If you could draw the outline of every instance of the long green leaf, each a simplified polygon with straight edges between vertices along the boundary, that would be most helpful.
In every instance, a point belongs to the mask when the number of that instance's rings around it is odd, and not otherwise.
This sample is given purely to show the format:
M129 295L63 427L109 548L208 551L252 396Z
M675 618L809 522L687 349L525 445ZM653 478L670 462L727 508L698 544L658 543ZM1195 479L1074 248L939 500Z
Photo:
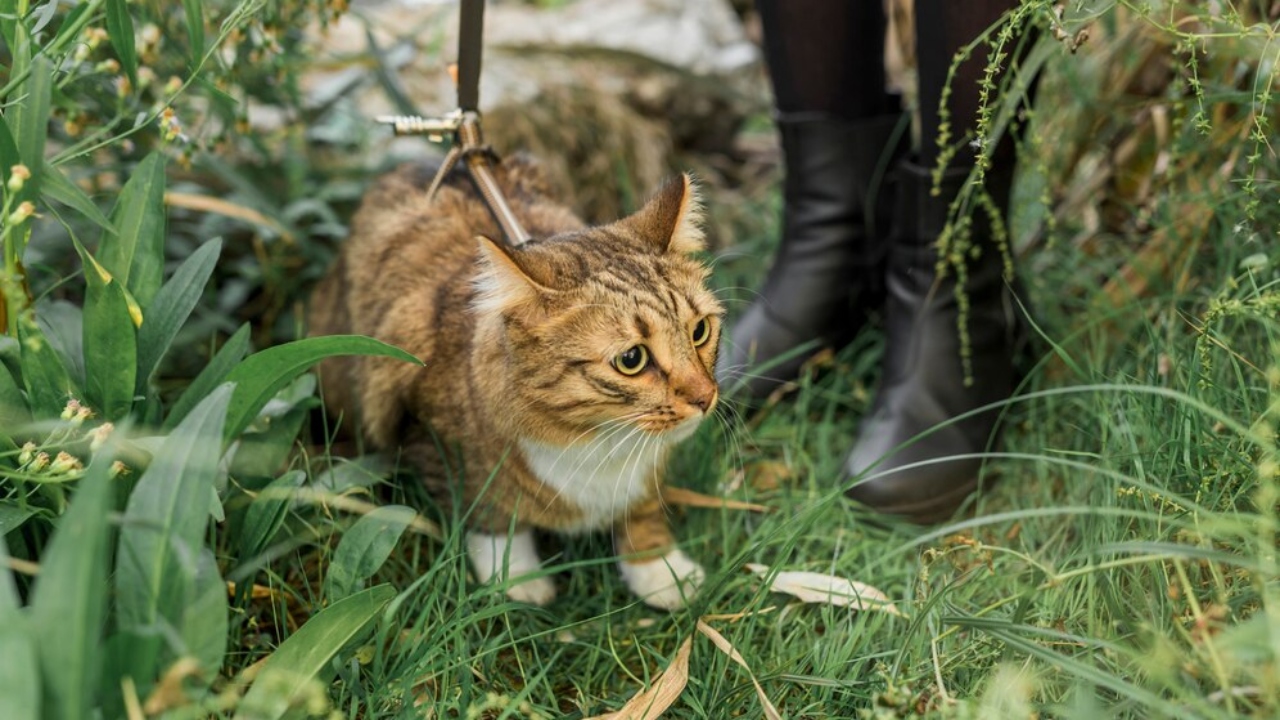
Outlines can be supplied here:
M37 514L37 510L30 506L18 506L14 500L0 501L0 539L20 526Z
M395 547L407 526L411 523L416 514L410 507L391 505L378 508L361 518L343 534L326 575L324 597L332 602L346 597L356 590L381 567Z
M125 291L117 279L107 274L99 263L76 242L83 261L87 287L83 323L83 342L86 398L92 408L107 420L118 420L128 414L132 405L136 383L138 339Z
M159 150L147 156L138 166L121 191L118 201L109 218L116 231L116 236L104 235L96 256L98 260L137 300L145 311L161 286L164 259L165 211L163 200L165 185L164 156Z
M0 533L0 648L4 648L0 655L0 718L38 718L40 714L40 686L36 650L33 640L28 633L26 618L22 615L18 594L6 562L8 558L7 545Z
M76 395L76 391L58 354L36 326L20 321L19 326L20 349L23 380L27 391L28 407L36 418L46 418L58 415L67 402L68 398Z
M306 479L306 474L299 470L289 472L274 480L259 492L247 509L239 534L239 549L238 558L243 562L251 562L269 545L284 522L293 499L294 492ZM247 591L248 583L238 583L237 587L244 587Z
M42 558L41 569L28 610L29 627L37 649L45 718L80 720L92 716L92 695L102 664L102 635L108 598L107 569L109 557L108 522L112 510L110 468L114 455L114 446L110 441L93 458L69 508L63 516Z
M6 367L0 364L0 433L11 431L24 425L29 422L31 418L26 406L25 400L17 384Z
M224 384L202 401L166 439L130 495L119 539L115 580L117 621L122 632L135 636L142 650L130 671L141 691L154 680L162 658L154 652L160 628L171 628L183 637L185 614L196 595L198 560L204 547L213 490L222 451L222 432L232 388Z
M133 86L137 87L137 71L138 63L136 51L133 23L125 0L106 0L106 15L108 36Z
M38 196L41 179L40 172L44 164L43 160L50 109L52 85L52 66L48 59L42 56L32 60L28 77L17 90L23 100L10 110L13 118L11 128L16 146L23 163L31 170L32 176L27 182L18 199L24 200L33 199ZM25 29L20 26L19 34L25 34Z
M230 607L226 583L219 572L217 562L211 549L205 547L200 553L190 601L184 609L180 627L181 636L188 656L195 657L212 678L222 665L228 641Z
M205 48L204 23L202 4L201 0L182 0L183 4L184 16L190 46L190 67L195 68L200 64Z
M11 166L21 163L22 159L9 126L8 118L0 116L0 178L6 186L11 176Z
M115 234L115 230L109 219L88 196L80 188L65 177L61 170L51 163L44 161L41 172L41 189L45 199L51 199L72 208L110 234Z
M38 300L35 309L36 323L44 337L58 354L71 382L78 387L83 387L85 378L83 335L83 312L81 307L64 300Z
M137 378L139 395L145 391L145 386L151 379L161 360L199 300L218 260L222 244L219 238L204 244L182 263L167 283L159 290L143 324L139 331Z
M274 720L283 716L307 684L316 681L340 650L358 637L375 620L379 613L396 595L395 589L387 585L380 585L351 596L328 607L310 619L281 645L263 664L253 685L242 701L235 719Z
M338 355L366 355L390 357L421 365L419 360L403 350L371 338L360 336L326 336L308 338L267 349L246 358L227 377L238 384L229 409L226 430L228 439L236 437L251 423L259 411L274 394L299 375L321 360Z
M244 358L248 351L250 338L250 327L246 322L223 345L206 366L188 386L173 406L164 422L164 429L171 429L181 422L194 406L226 379L233 368Z

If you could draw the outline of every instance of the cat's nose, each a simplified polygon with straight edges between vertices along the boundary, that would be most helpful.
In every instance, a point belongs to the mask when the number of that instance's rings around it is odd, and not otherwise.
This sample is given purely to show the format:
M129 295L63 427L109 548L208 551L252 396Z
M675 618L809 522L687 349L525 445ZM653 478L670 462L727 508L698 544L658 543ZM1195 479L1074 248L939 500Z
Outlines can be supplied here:
M686 402L695 407L705 414L713 407L717 399L718 393L716 383L708 377L700 377L688 383L679 394Z

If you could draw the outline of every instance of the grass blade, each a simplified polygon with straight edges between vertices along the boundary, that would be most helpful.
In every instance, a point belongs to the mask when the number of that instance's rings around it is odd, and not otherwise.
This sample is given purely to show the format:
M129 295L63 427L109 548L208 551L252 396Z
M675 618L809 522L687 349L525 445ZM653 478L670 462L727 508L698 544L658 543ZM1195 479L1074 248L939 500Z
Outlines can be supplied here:
M165 441L130 496L119 540L115 582L118 626L141 651L130 670L142 693L152 682L163 659L154 652L160 640L156 628L172 627L185 637L184 618L196 595L198 564L204 544L222 444L222 430L232 389L224 384L203 400Z
M201 0L183 0L184 17L190 46L190 60L192 69L200 64L205 49L204 20Z
M36 651L32 638L28 635L26 619L22 614L18 593L7 565L8 553L2 534L0 534L0 648L5 648L0 654L0 718L36 718L40 716L40 687Z
M399 504L381 507L362 517L344 533L335 551L325 579L324 597L333 603L352 594L381 567L395 547L403 533L416 516L415 510Z
M142 394L156 371L160 362L200 298L219 257L222 243L219 238L204 244L180 265L168 282L160 288L144 323L139 329L137 364L137 393Z
M175 403L165 420L163 427L167 430L177 426L195 406L217 386L225 381L230 372L238 365L248 352L250 339L250 327L247 322L239 328L224 344L200 373L190 384Z
M133 86L137 87L137 75L138 61L136 51L133 23L125 0L106 0L106 20L108 35L126 73Z
M390 585L379 585L351 596L326 608L309 620L291 636L265 661L254 684L245 696L235 717L239 720L274 720L283 716L299 693L323 673L340 650L358 637L377 617L379 613L397 594Z
M238 384L229 409L226 435L228 439L236 437L249 425L260 410L280 389L321 360L338 355L361 355L384 356L420 364L419 360L403 350L371 338L360 336L327 336L308 338L267 349L246 358L228 374L227 379Z
M114 237L105 232L96 256L98 260L134 296L144 309L148 309L161 284L164 258L165 214L163 199L165 183L164 155L157 151L147 156L137 167L121 191L110 218L116 230Z
M33 592L28 612L29 626L35 643L42 682L44 717L77 720L92 716L93 690L103 664L102 635L109 593L107 575L109 558L108 527L113 490L109 473L115 451L110 442L92 458L69 509L63 516L42 558L40 574Z
M129 413L133 401L137 369L138 338L125 292L121 284L112 276L77 242L76 247L82 258L87 287L82 325L86 400L95 411L109 420L118 420Z

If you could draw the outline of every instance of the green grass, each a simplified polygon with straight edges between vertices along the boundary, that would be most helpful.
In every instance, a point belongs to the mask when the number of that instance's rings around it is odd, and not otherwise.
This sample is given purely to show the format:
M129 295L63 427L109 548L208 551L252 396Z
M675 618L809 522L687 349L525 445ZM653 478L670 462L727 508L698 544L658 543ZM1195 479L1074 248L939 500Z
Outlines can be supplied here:
M766 717L754 683L786 718L1280 717L1280 570L1275 559L1280 478L1280 253L1275 154L1267 135L1271 76L1256 69L1274 58L1253 8L1235 9L1205 38L1146 7L1111 2L1067 8L1064 33L1093 32L1077 56L1053 43L1027 138L1011 230L1040 342L984 472L985 488L953 521L931 528L885 522L844 499L840 466L874 391L883 339L873 327L778 402L750 412L727 403L673 458L670 484L769 506L771 512L673 507L681 545L710 572L690 609L669 615L641 606L619 580L605 535L539 539L560 598L546 609L508 602L501 589L472 583L461 539L463 508L439 505L393 457L342 458L304 432L317 401L304 365L327 348L249 351L296 340L307 284L321 275L367 175L309 153L301 120L270 134L230 133L242 96L284 108L316 127L337 120L308 114L292 85L308 51L291 35L264 62L262 34L232 41L245 63L201 66L205 79L171 102L191 121L205 102L214 136L184 144L134 117L162 112L159 85L119 98L101 63L123 39L120 12L165 26L165 52L136 54L161 77L200 65L203 50L237 27L291 27L328 12L317 3L184 5L190 17L147 3L84 3L86 22L107 32L83 63L55 39L63 14L37 42L57 63L21 57L4 72L4 129L22 130L0 148L5 173L48 138L50 166L90 188L83 196L54 185L49 167L36 168L43 190L5 190L6 211L31 198L41 216L4 227L6 281L25 251L37 319L0 347L0 715L137 717L586 718L614 711L660 676L685 641L692 642L687 685L665 718ZM773 244L780 204L775 176L730 189L709 181L708 207L730 247L712 279L740 311ZM746 563L839 575L882 589L907 616L796 602L765 588ZM157 179L122 192L114 172L132 173L145 155L169 157L163 189L215 196L266 219L252 222L158 205ZM174 321L168 355L134 344L127 298L161 293L184 300L145 315ZM114 198L138 218L169 221L128 237L151 274L126 278L104 226ZM95 418L59 417L68 387L112 400ZM121 277L117 283L82 278L73 238ZM65 450L89 467L55 472L21 450L28 439L52 457ZM696 628L700 617L736 648L748 672ZM105 446L90 444L107 418L117 424ZM59 120L84 124L92 142L59 129ZM413 524L384 509L393 503L417 510ZM10 330L26 310L10 301L3 314ZM53 77L48 102L26 90ZM133 374L154 360L162 371L154 381ZM239 379L240 395L216 389L221 378ZM92 159L71 151L79 143L101 145ZM0 282L6 300L25 294L13 282ZM203 37L187 22L204 6ZM689 159L710 172L724 160ZM40 18L22 3L28 27Z

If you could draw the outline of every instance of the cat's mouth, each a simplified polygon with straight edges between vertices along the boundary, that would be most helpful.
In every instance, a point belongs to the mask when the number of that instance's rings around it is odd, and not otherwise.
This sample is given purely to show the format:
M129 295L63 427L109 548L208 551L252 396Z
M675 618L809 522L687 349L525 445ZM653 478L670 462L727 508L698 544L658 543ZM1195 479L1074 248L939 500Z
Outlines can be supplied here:
M688 438L694 434L703 419L701 415L693 415L683 420L670 423L667 427L655 429L655 434L659 435L662 439L672 443L678 443Z

